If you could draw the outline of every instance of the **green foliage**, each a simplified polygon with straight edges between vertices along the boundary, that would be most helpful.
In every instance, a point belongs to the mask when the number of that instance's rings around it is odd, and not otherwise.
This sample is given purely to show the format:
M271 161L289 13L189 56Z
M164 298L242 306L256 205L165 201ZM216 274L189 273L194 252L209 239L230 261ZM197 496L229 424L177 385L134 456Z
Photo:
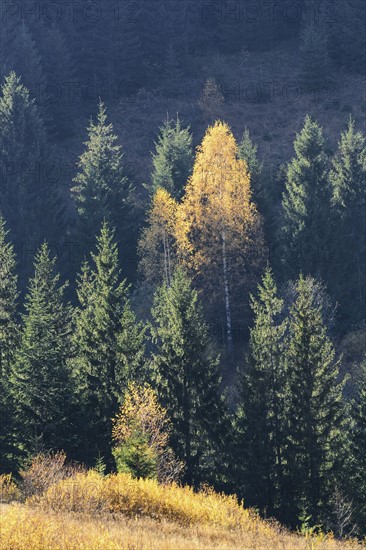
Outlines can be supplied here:
M81 419L83 443L88 446L87 456L97 456L99 452L108 457L110 452L111 420L117 410L118 403L130 378L143 375L144 346L144 331L141 325L137 323L130 306L126 281L121 278L117 246L114 240L114 232L109 227L107 223L103 223L97 242L96 253L92 254L93 269L86 263L79 278L78 289L79 306L76 311L75 318L76 327L73 339L75 347L75 355L73 359L74 370L77 378L83 414Z
M1 78L13 72L21 76L23 82L26 87L35 91L39 91L46 81L40 54L29 27L24 18L10 16L11 10L9 2L10 10L8 14L4 14L2 28L2 37L0 45L1 71Z
M154 347L152 358L153 376L162 405L166 408L173 427L171 442L177 457L186 463L185 480L188 483L204 481L206 476L215 471L215 461L223 460L224 452L220 457L219 448L224 450L225 430L225 409L220 390L220 379L218 361L211 353L208 335L208 328L204 320L201 306L198 301L198 296L186 274L181 270L177 270L172 279L171 286L164 285L156 292L153 310L153 323L151 330ZM219 444L221 438L222 448Z
M35 102L16 74L12 72L5 80L0 99L0 160L2 168L2 183L0 193L0 208L12 231L17 248L22 252L34 247L41 240L47 237L56 238L62 232L63 224L64 205L58 185L59 181L54 172L55 167L47 146L47 138L43 122Z
M10 375L11 369L19 339L19 333L17 309L18 292L17 288L16 261L13 246L7 239L8 235L3 218L0 215L0 416L1 420L0 427L0 471L9 471L15 464L15 455L17 455L14 438L14 421L12 413L13 403L10 392Z
M258 147L253 142L250 137L249 131L246 127L238 147L238 154L239 158L246 161L250 177L250 181L254 202L260 207L260 211L263 212L263 207L266 201L266 191L264 187L263 174L263 164L258 160L257 151Z
M280 508L283 491L285 431L286 427L285 414L285 402L287 385L284 361L287 321L283 319L283 300L279 298L271 270L267 268L262 281L262 285L258 285L258 299L251 299L254 316L254 324L250 331L250 352L240 381L239 408L237 420L237 464L245 464L244 468L239 468L239 483L241 487L241 493L249 502L267 510L269 516Z
M314 292L314 281L309 277L300 276L297 286L297 296L291 308L289 318L289 341L286 356L286 372L289 383L286 414L288 422L286 458L288 466L288 510L290 515L294 513L301 501L316 520L329 499L329 495L335 480L339 474L344 460L344 436L346 428L346 417L342 394L344 382L339 380L339 362L335 358L335 350L327 334L327 329L323 322L323 312Z
M106 469L106 465L104 461L104 457L100 456L99 455L95 462L94 469L100 476L104 476L105 474Z
M300 271L306 274L316 275L322 274L329 259L327 255L329 236L329 214L331 193L328 178L329 163L322 128L307 115L302 131L296 136L294 146L296 155L288 165L286 177L286 187L282 201L282 224L280 236L284 269L287 277L293 275L298 276Z
M80 157L78 165L80 171L73 180L75 185L72 190L73 196L79 216L81 236L86 243L90 243L90 238L95 232L95 228L99 228L104 220L116 228L117 241L124 244L126 240L126 231L131 223L132 197L132 186L123 166L123 156L121 146L117 144L117 137L113 132L113 125L107 123L107 117L105 105L100 101L96 124L91 120L88 130L88 140L86 144L86 149Z
M55 267L55 258L51 259L47 244L43 244L36 255L34 264L35 270L34 276L30 281L27 295L25 299L25 309L20 346L17 352L12 372L12 392L15 403L15 414L19 431L18 436L20 446L31 452L33 441L39 437L45 449L69 449L72 437L72 402L74 391L67 360L70 352L71 332L71 310L69 305L64 306L63 297L66 285L59 285L59 275L54 273Z
M136 429L124 442L113 448L113 455L115 459L118 473L130 473L133 477L140 478L150 478L155 479L157 476L157 457L152 446L149 444L148 435Z
M333 259L329 280L330 288L340 303L342 317L346 323L359 321L364 317L366 293L366 153L366 145L365 136L359 131L355 130L354 121L350 119L346 131L341 134L337 153L333 160L330 179L333 195Z
M154 195L159 187L164 188L172 196L176 199L181 198L185 186L192 171L193 163L192 138L189 127L183 128L180 120L177 115L176 121L170 120L166 120L160 130L155 147L156 151L153 155L153 171L151 175L151 194Z
M358 389L358 394L353 404L352 415L353 422L351 434L351 461L348 472L348 483L350 495L353 499L353 506L357 520L357 524L361 527L361 534L365 536L366 532L365 526L366 524L366 503L365 499L366 489L366 358L361 367L361 378Z
M13 245L8 240L8 232L6 228L4 219L0 216L0 366L1 380L5 381L9 375L12 362L17 344L19 331L17 323L17 304L18 294L17 285L16 262Z

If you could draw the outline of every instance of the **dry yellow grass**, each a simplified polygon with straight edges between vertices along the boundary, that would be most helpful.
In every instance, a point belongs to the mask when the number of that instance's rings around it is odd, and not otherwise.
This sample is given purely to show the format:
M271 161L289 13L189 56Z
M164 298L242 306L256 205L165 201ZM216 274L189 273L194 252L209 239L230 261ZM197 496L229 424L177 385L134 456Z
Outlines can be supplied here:
M19 499L20 493L17 487L14 482L11 474L4 474L0 476L0 503L2 502L6 503Z
M48 488L43 495L30 497L25 504L0 504L0 547L9 550L154 550L228 549L247 550L311 550L316 549L333 550L361 548L357 543L338 543L328 536L321 535L306 538L287 532L274 524L263 521L255 514L239 505L234 497L217 494L210 490L195 493L188 487L183 488L174 484L162 485L153 480L139 480L131 478L127 473L102 477L94 471L76 474L73 478L59 481Z
M249 510L239 506L236 497L218 494L210 489L196 493L189 487L180 487L174 483L163 485L154 480L133 478L128 474L118 474L102 477L92 470L85 473L77 474L71 479L63 480L53 485L40 496L34 497L28 500L29 505L37 504L44 509L50 509L57 512L82 512L90 514L109 512L115 514L122 514L129 517L142 516L148 516L154 519L171 521L184 525L198 524L203 525L216 525L227 528L243 528L250 529L257 519ZM263 524L263 530L268 529L267 525Z
M164 550L227 550L231 549L242 550L336 550L356 548L356 545L338 543L333 540L312 540L282 532L274 527L263 530L258 520L257 530L230 529L209 525L195 525L186 527L163 520L159 521L148 518L125 518L111 519L105 516L89 517L76 514L56 514L39 509L16 504L0 507L0 547L9 550Z

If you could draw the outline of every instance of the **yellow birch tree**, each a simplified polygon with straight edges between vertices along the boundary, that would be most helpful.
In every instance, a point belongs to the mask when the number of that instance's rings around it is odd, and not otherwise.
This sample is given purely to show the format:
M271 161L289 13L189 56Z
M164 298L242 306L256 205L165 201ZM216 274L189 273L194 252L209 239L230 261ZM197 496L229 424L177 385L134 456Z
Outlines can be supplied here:
M218 121L208 129L202 143L198 148L192 176L188 182L182 202L177 209L177 218L175 229L179 259L192 273L197 284L207 298L204 302L209 303L216 319L219 311L225 323L226 341L228 348L232 347L233 333L233 324L241 319L248 299L248 294L255 284L264 260L264 242L261 221L255 205L251 200L250 179L246 162L238 158L238 146L228 124Z
M147 227L143 230L138 247L140 259L139 268L144 278L152 284L161 284L163 281L170 285L172 275L176 259L175 231L177 210L178 204L165 189L159 187L153 199L147 222Z

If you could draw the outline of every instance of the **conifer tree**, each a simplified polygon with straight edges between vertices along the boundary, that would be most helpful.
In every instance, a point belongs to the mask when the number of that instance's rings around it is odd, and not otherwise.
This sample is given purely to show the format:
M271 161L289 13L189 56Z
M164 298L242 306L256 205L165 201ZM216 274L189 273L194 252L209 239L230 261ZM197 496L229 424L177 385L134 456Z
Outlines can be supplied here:
M192 137L188 127L183 128L181 122L177 116L176 121L170 120L166 120L160 129L157 141L155 145L156 152L153 155L153 171L151 177L151 192L153 196L160 187L166 190L171 196L177 200L181 198L185 186L191 174L193 162Z
M300 515L301 507L307 509L314 522L319 521L321 514L329 500L329 495L337 481L343 461L344 432L346 428L346 419L344 405L342 401L343 382L339 380L339 363L336 359L333 345L327 334L327 328L324 324L322 307L318 304L314 289L314 281L309 277L300 276L297 285L297 296L290 310L289 323L289 340L286 356L286 369L289 385L287 409L288 427L287 450L288 486L287 501L289 517L293 521Z
M2 28L2 38L0 42L0 53L1 65L0 70L1 82L6 75L14 72L20 76L24 85L40 100L46 82L40 54L31 32L26 23L24 18L15 15L18 6L15 4L12 8L8 5L8 13L4 13Z
M171 439L172 447L178 458L186 464L184 479L188 484L208 481L208 476L215 472L215 461L223 457L225 445L225 410L220 391L220 380L218 361L211 353L208 335L208 327L204 321L201 306L198 301L198 295L184 271L178 269L175 273L170 286L164 284L156 293L153 310L152 341L154 345L152 360L153 375L160 401L167 411L173 427Z
M110 45L110 60L112 64L114 78L118 92L118 96L136 93L138 89L145 85L146 69L143 44L139 33L140 27L140 4L136 5L132 5L128 3L119 3L117 9L113 2L111 2L111 10L114 9L116 16L111 23L112 29L109 37Z
M0 216L0 416L1 420L0 427L0 471L7 471L11 470L14 463L14 456L16 452L14 437L14 432L13 405L10 392L10 374L19 338L17 320L17 301L18 297L17 284L17 276L15 270L16 261L13 246L8 240L8 232L6 231L4 219Z
M55 273L55 258L51 258L47 244L45 242L36 254L34 265L35 269L34 277L30 280L28 293L25 300L25 311L20 344L12 371L12 391L15 403L15 413L19 428L19 445L30 453L39 450L39 446L46 449L69 449L72 444L72 412L73 386L67 361L70 354L71 320L71 310L69 305L64 305L63 298L66 285L60 285L59 275Z
M332 268L329 277L330 286L340 303L344 322L348 325L365 317L366 293L366 143L365 138L361 131L355 131L354 121L350 119L346 131L342 133L330 175L330 179L333 195L333 206L334 210L333 219L333 261L330 267Z
M329 168L325 142L322 128L308 115L305 119L303 129L297 134L294 145L296 155L287 167L286 186L282 201L282 217L281 240L283 261L287 274L297 276L301 270L305 274L316 275L322 273L327 261L327 246L329 238L329 231L330 189L328 179L328 172Z
M250 349L245 369L241 376L241 384L237 428L237 447L236 462L240 466L239 481L242 496L251 504L266 510L270 516L279 511L283 495L284 481L285 408L286 378L284 365L285 337L287 321L283 319L283 300L278 297L276 285L271 271L268 267L262 279L262 284L258 286L258 299L252 297L251 304L254 314L254 324L250 331Z
M353 505L357 522L361 529L360 535L366 534L366 501L365 497L366 493L366 359L361 366L361 378L358 389L358 394L353 406L353 428L351 434L351 467L349 471L349 484L351 487L351 496L353 499Z
M366 62L365 39L365 34L364 23L366 15L366 6L363 0L344 0L341 2L330 3L331 16L328 20L328 27L330 32L329 43L329 51L333 62L340 66L346 67L350 70L365 74Z
M47 115L46 120L46 124L51 135L61 139L72 135L74 128L76 113L76 100L70 98L70 92L68 87L73 80L75 67L65 36L57 26L43 23L37 27L36 41L41 55L46 81L38 102L43 108Z
M210 78L205 81L203 88L201 97L199 103L201 108L206 115L209 119L211 124L214 124L214 119L220 116L222 106L225 101L220 89L214 78Z
M326 79L329 73L330 65L329 61L326 29L325 22L320 21L316 23L310 18L305 23L301 32L300 41L301 39L300 50L301 61L300 68L300 83L303 89L307 91L314 91L317 95L321 89L321 84L325 85Z
M27 251L46 237L54 239L62 233L64 208L58 181L53 172L54 164L47 147L47 138L43 123L34 100L30 99L29 91L24 87L19 77L13 72L5 79L0 100L0 161L2 165L2 184L0 192L0 207L14 235L14 241L17 249L21 251L23 246Z
M164 87L171 96L179 95L179 92L183 92L180 87L182 84L183 73L180 67L176 52L172 42L170 42L165 58L164 71L164 80L165 82Z
M246 163L238 158L238 148L234 137L226 123L216 122L214 126L209 128L197 153L192 176L189 181L181 204L178 209L176 234L178 251L181 260L191 271L198 285L209 299L205 300L208 314L225 327L225 340L229 350L232 348L234 323L242 322L248 314L248 292L254 287L260 270L263 266L264 251L261 219L251 198L250 178L247 169Z
M4 220L0 214L0 368L1 376L3 380L9 376L11 364L13 360L18 338L17 313L17 303L18 295L17 286L16 263L13 245L7 240L8 236Z
M263 187L263 165L259 160L257 154L257 145L254 144L250 137L249 131L246 127L241 141L238 147L238 157L246 162L248 169L254 201L259 205L263 207L266 198L265 194L265 190Z
M123 156L121 146L117 144L117 137L113 132L113 125L107 123L107 117L105 105L100 101L96 124L92 120L88 128L88 140L86 144L86 149L79 159L79 172L73 180L75 185L72 191L79 215L81 236L87 244L97 228L106 221L116 228L116 237L122 248L126 240L127 228L131 226L133 205L132 200L132 187L123 167Z
M141 378L143 365L144 348L142 327L137 323L130 306L126 281L121 279L117 245L114 241L114 233L105 221L97 238L96 253L92 254L93 269L85 262L78 284L79 305L75 317L76 327L74 336L75 354L73 364L78 383L78 389L82 405L82 444L89 447L83 451L88 459L97 457L99 453L106 458L110 456L111 423L128 382L131 378Z

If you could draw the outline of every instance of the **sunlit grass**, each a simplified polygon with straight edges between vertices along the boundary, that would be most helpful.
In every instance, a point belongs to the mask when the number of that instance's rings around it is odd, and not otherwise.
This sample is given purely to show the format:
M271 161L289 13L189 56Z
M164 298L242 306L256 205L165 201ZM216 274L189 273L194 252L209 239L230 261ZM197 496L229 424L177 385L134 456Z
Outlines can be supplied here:
M31 497L25 504L0 504L0 548L15 550L41 550L56 549L75 550L146 549L172 550L207 549L310 550L315 549L334 550L359 547L356 543L338 543L330 536L320 535L308 538L287 532L275 524L263 521L255 514L238 503L235 497L221 495L209 490L196 493L189 487L180 487L174 484L162 485L153 480L132 479L127 473L103 477L94 471L84 473L78 473L71 479L64 479L50 486L43 495Z

